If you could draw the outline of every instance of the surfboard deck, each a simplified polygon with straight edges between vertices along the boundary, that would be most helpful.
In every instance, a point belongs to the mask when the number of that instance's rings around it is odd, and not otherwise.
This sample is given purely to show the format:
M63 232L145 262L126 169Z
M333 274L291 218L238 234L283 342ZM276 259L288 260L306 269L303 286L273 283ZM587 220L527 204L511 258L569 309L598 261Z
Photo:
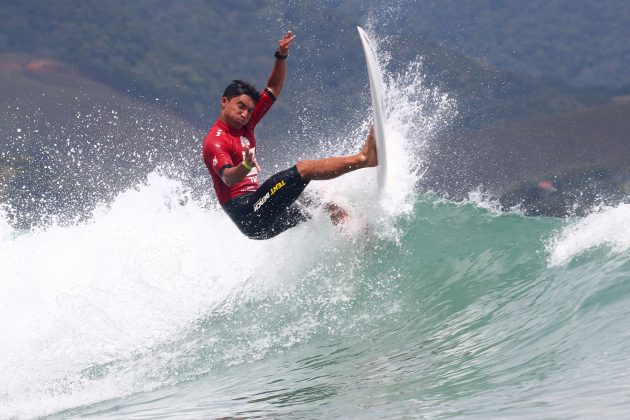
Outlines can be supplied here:
M373 115L373 122L375 138L378 156L377 177L380 190L384 189L387 183L388 176L387 167L388 163L385 137L384 124L385 120L384 115L384 103L383 94L384 86L381 72L379 67L375 49L371 41L366 33L361 27L357 27L363 47L368 73L372 101Z

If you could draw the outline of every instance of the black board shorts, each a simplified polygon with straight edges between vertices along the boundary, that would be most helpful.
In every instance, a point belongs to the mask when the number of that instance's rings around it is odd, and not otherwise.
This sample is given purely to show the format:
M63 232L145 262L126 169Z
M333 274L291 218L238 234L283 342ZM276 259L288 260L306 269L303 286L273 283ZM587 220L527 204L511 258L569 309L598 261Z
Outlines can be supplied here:
M308 214L303 211L302 206L295 202L305 189L309 181L303 179L295 166L275 174L262 184L255 192L235 197L223 204L223 208L232 220L245 235L252 239L269 239L309 219Z

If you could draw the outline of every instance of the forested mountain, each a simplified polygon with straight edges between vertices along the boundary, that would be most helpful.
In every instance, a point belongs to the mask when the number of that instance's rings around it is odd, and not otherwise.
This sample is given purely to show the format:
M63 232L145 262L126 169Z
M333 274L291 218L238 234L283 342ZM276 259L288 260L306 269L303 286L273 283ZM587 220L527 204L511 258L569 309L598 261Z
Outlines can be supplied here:
M59 62L39 59L28 55L0 54L0 63L13 63L0 69L0 91L2 95L0 118L0 212L7 211L17 224L22 225L45 220L52 215L62 213L73 218L88 211L99 201L106 201L116 194L141 182L157 167L174 168L177 173L187 175L193 171L201 172L198 141L203 132L156 106L129 97L112 89L108 86L82 77L76 70Z
M298 35L288 60L289 72L281 100L274 106L272 124L262 124L258 134L276 141L260 144L266 159L282 164L327 138L339 139L337 131L365 120L370 103L365 65L356 26L366 26L378 40L379 50L387 59L386 76L417 72L424 84L454 99L458 119L449 122L432 149L432 167L424 181L435 190L462 195L475 182L509 182L544 170L552 174L560 166L615 157L615 170L620 171L630 159L622 137L625 106L613 105L611 124L598 125L598 132L569 129L590 118L587 108L608 103L613 96L625 93L623 88L576 87L566 82L583 82L567 74L579 68L582 76L602 65L611 71L611 87L625 82L627 66L619 66L628 46L618 41L628 28L617 25L625 18L625 7L618 7L619 16L609 15L619 2L611 0L598 3L603 9L592 13L596 23L609 16L610 26L597 35L594 24L582 20L593 8L579 0L565 18L574 23L561 29L575 34L575 45L552 35L560 9L568 8L566 0L554 0L544 7L539 0L525 3L482 0L463 2L429 0L389 2L323 1L245 0L235 3L212 0L171 1L167 0L54 0L0 0L0 202L11 202L19 217L28 221L61 206L81 212L100 200L135 184L160 164L174 165L191 180L205 183L199 190L202 195L210 191L205 168L199 158L200 140L218 113L218 98L231 79L242 78L263 86L270 70L277 41L288 29ZM606 136L608 127L615 127L610 147L597 154L570 154L569 164L556 159L538 159L539 166L519 166L488 151L503 150L526 161L537 156L528 139L535 137L553 151L566 150L568 141L549 141L549 137L570 132L582 151ZM514 63L498 59L510 49L524 54L510 56ZM569 112L568 121L543 118ZM584 54L581 48L599 49L597 54ZM478 167L494 168L503 165L489 175ZM548 127L541 138L535 125ZM513 145L514 149L501 148L501 143ZM537 45L540 54L527 50ZM610 62L596 57L601 52Z
M323 3L336 10L343 10L356 16L370 15L370 9L380 16L378 27L389 33L417 36L493 64L500 68L541 77L561 80L576 85L626 86L630 85L630 24L630 2L623 0L530 0L526 1L482 0L457 1L453 0L417 0L383 1L340 0Z
M333 8L334 3L309 1L295 2L246 0L236 3L194 0L183 2L160 0L112 0L104 2L94 0L22 1L0 0L0 52L30 53L45 58L55 58L76 66L86 75L151 102L158 102L203 128L216 113L216 101L224 86L233 78L245 78L263 84L270 68L276 41L286 29L292 29L298 36L292 53L288 86L297 86L291 92L302 97L285 99L281 106L288 110L300 107L301 98L308 97L314 113L331 114L329 98L334 95L337 108L349 109L360 91L365 101L365 71L354 26L368 23L344 10L349 3ZM566 110L603 101L601 94L557 83L506 72L439 46L417 31L399 31L386 38L384 46L394 51L392 67L404 65L421 56L425 58L427 78L457 97L465 120L472 121ZM401 10L400 22L410 27L427 9L415 4ZM397 21L398 17L385 14L369 21L378 35L385 37L389 33L378 33L381 22ZM445 18L438 23L445 31L462 24ZM315 95L325 97L320 101L313 99Z

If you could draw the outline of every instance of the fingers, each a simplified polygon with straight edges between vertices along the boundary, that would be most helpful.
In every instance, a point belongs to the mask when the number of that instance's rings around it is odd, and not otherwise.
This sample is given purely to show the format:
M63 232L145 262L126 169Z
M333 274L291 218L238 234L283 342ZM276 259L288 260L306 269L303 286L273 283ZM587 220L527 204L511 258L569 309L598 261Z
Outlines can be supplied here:
M288 31L284 36L283 38L279 40L278 45L278 47L281 53L285 54L287 53L291 43L295 38L295 35L290 31Z
M254 150L251 149L247 146L245 146L245 150L246 156L248 161L254 161Z
M249 148L251 147L248 146L243 146L244 148L244 159L247 163L256 167L259 173L261 169L257 162L255 158L255 150Z

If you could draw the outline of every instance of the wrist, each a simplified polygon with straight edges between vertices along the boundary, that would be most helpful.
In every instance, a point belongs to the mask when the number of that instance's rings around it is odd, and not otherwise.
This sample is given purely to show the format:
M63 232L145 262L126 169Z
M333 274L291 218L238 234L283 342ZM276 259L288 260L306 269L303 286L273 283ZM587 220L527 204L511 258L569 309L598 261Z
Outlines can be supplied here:
M242 161L241 163L248 171L252 169L253 169L254 166L249 164L245 161Z
M288 57L288 51L286 54L282 54L279 49L277 49L274 54L275 58L278 59L284 60L285 59Z

